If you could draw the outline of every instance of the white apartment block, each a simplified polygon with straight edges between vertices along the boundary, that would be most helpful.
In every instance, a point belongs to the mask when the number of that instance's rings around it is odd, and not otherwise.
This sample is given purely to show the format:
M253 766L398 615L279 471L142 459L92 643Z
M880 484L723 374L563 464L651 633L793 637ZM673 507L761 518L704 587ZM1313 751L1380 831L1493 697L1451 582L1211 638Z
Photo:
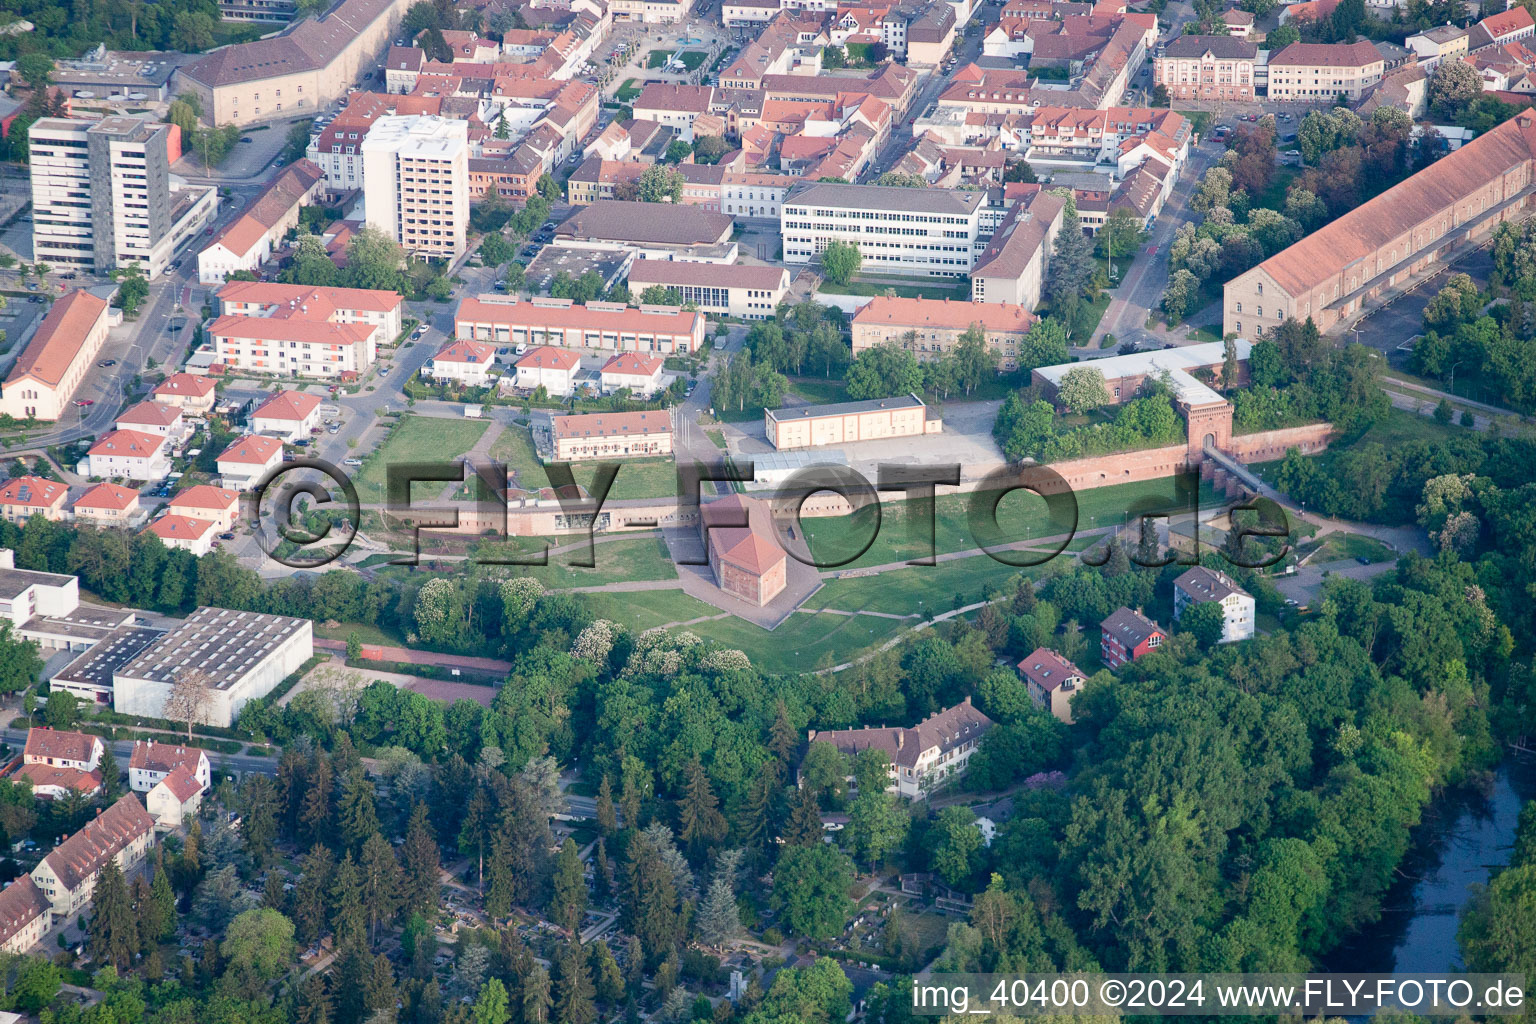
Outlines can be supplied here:
M373 364L378 345L390 343L400 334L402 299L395 291L316 287L267 282L230 282L217 292L223 314L207 328L218 360L232 367L256 373L335 379L363 373Z
M967 275L985 244L981 223L987 197L983 191L958 191L825 183L814 183L795 189L785 200L780 214L785 263L809 264L833 241L852 243L859 247L864 272L954 277Z
M166 270L180 247L197 236L214 219L219 201L216 187L192 186L170 176L170 165L176 158L170 138L172 126L141 117L112 116L97 120L42 118L32 124L28 138L34 230L34 259L54 266L102 274L137 264L151 280Z
M410 253L452 259L465 252L469 215L468 122L427 115L386 115L375 120L362 144L365 218L369 224L380 227Z
M1255 630L1255 599L1224 573L1197 566L1178 577L1174 583L1174 615L1176 622L1190 606L1216 601L1220 604L1225 618L1220 643L1228 643L1253 637Z

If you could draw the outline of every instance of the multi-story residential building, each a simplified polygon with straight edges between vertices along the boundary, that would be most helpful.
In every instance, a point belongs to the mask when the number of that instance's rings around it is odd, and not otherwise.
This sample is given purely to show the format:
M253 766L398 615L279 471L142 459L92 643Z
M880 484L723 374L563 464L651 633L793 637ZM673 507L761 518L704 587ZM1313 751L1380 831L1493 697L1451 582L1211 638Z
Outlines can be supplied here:
M950 191L826 183L812 183L797 188L785 199L780 218L786 264L807 264L820 255L830 241L840 241L858 245L866 271L951 277L966 275L984 246L980 225L987 195L979 191Z
M216 401L216 382L209 377L187 373L173 373L151 391L150 400L181 409L186 416L201 416L211 411Z
M1223 614L1223 629L1220 643L1226 643L1251 638L1255 631L1255 599L1226 574L1197 565L1174 580L1174 618L1177 622L1190 606L1214 602L1219 603Z
M346 96L349 88L365 70L371 73L396 32L410 0L343 0L317 17L307 17L292 23L280 33L256 40L217 48L178 70L172 92L191 92L199 97L205 121L215 125L248 124L312 113Z
M31 780L34 794L43 799L58 799L71 792L86 795L94 794L102 788L103 778L99 765L105 749L101 739L93 735L41 727L29 728L18 777Z
M662 375L665 361L660 355L629 352L614 355L601 367L599 373L601 390L607 395L627 389L634 396L649 398L661 389Z
M887 789L909 799L925 798L932 789L963 774L982 739L995 723L974 706L968 695L961 703L936 713L909 728L870 728L809 732L808 741L829 743L850 759L862 749L884 750L891 762L891 784Z
M308 159L302 158L282 170L251 203L244 213L225 228L198 255L199 281L204 284L221 284L235 271L253 272L270 257L289 231L297 226L301 207L313 203L325 187L325 176L321 168Z
M693 0L612 0L609 6L614 21L639 22L649 24L676 24L687 18L693 7Z
M889 345L911 352L921 361L935 360L954 349L965 334L974 327L983 330L986 346L998 356L1000 369L1011 370L1017 367L1019 345L1039 318L1023 306L996 302L962 302L890 296L877 296L857 311L851 322L852 350L855 358L862 352L880 345Z
M784 199L793 188L802 183L802 178L790 175L731 171L727 169L721 184L720 211L739 219L760 219L778 221Z
M1224 289L1224 331L1257 339L1289 318L1312 319L1323 332L1359 312L1365 303L1391 292L1466 242L1486 236L1500 223L1530 216L1532 187L1536 182L1536 112L1524 111L1228 282Z
M1113 669L1139 658L1158 649L1167 640L1167 634L1154 623L1137 611L1122 606L1101 622L1101 662L1106 668Z
M540 346L515 359L515 383L518 388L532 392L541 388L549 395L563 397L571 394L575 386L575 379L581 365L581 356L574 351L546 346Z
M931 418L928 408L920 398L912 394L885 399L875 399L823 405L764 410L765 433L768 440L778 451L867 441L918 437L942 431L942 420Z
M673 427L670 414L665 410L621 413L601 413L553 417L551 431L556 462L579 461L603 458L666 456L673 452Z
M172 471L168 450L168 439L165 435L128 429L118 429L102 436L89 448L86 460L86 475L106 479L121 479L149 482L163 480Z
M27 952L40 943L49 931L51 919L51 905L29 876L23 876L0 891L0 952L19 955Z
M464 253L469 214L468 154L468 122L427 115L386 115L375 120L360 148L364 173L364 209L368 222L384 231L410 253L452 259Z
M297 391L285 390L275 394L254 410L249 421L251 429L257 433L278 437L285 442L292 443L307 437L320 428L321 418L320 411L321 401L318 396Z
M1268 63L1268 97L1274 102L1329 102L1341 96L1355 102L1383 77L1385 62L1381 54L1370 41L1360 40L1349 44L1323 44L1293 43L1270 55Z
M233 442L216 460L217 470L224 486L238 490L251 490L270 470L282 464L283 444L276 439L254 435L244 435Z
M1470 48L1470 31L1447 24L1406 37L1404 44L1417 55L1419 64L1428 72L1444 60L1457 60L1467 55Z
M130 756L129 771L129 784L132 791L146 793L178 769L186 768L198 783L205 787L211 785L211 763L205 751L181 744L136 740Z
M50 521L61 521L64 517L64 508L69 488L63 483L48 480L32 475L23 475L8 479L0 487L0 519L19 525L36 515Z
M209 484L198 484L176 493L167 504L168 511L178 515L212 522L216 527L216 532L230 531L239 520L240 493L236 490L216 487Z
M74 502L72 507L76 523L101 527L137 525L143 514L138 490L110 483L100 483L91 487Z
M1251 41L1227 36L1183 35L1167 43L1161 56L1154 58L1154 83L1165 87L1172 99L1251 101L1255 98L1255 66L1257 59L1257 45Z
M378 290L316 287L265 282L229 282L217 294L223 314L207 328L218 360L233 368L279 376L293 375L333 379L364 373L374 361L378 345L392 342L401 332L402 299L396 292Z
M497 346L493 344L460 338L447 343L423 369L423 374L442 381L451 381L474 387L484 387L489 381L491 372L496 369Z
M188 816L197 814L206 785L198 781L187 768L183 767L173 772L150 789L145 798L147 811L154 819L156 830L169 831L179 828Z
M183 411L179 408L148 400L144 400L132 406L118 414L115 424L117 428L153 434L158 434L174 441L183 437L188 431Z
M464 298L455 315L455 336L459 339L494 344L503 357L520 345L544 345L669 355L696 352L704 341L706 322L703 313L664 306L630 307L623 303L593 302L581 305L569 300L543 298L521 301L491 296Z
M97 120L42 118L32 124L28 133L33 216L33 257L52 266L103 274L135 264L152 280L168 267L177 251L215 219L219 200L216 187L186 185L173 191L169 168L181 156L180 128L137 116L115 115Z
M50 904L54 924L68 920L89 906L100 871L110 859L127 875L142 863L153 845L153 821L136 796L128 794L90 820L80 830L63 841L32 870L30 877Z
M1536 22L1529 10L1516 3L1505 11L1485 18L1470 27L1468 39L1469 50L1474 53L1483 48L1502 45L1536 37Z
M107 300L83 290L75 290L55 301L14 363L0 388L0 412L21 420L57 421L63 416L73 395L99 352L113 319Z
M648 288L659 287L676 290L683 303L691 304L704 313L748 319L765 319L772 316L788 290L790 278L788 271L778 267L651 260L640 259L631 264L628 281L632 297L637 298Z
M693 125L696 118L709 113L714 93L713 87L681 84L648 83L634 101L632 110L636 119L654 121L676 130L681 141L691 142L693 138Z
M1030 696L1037 705L1051 712L1054 717L1069 724L1073 721L1071 706L1072 701L1086 680L1086 675L1081 669L1055 651L1040 646L1017 664L1017 670L1026 683Z
M219 531L215 523L209 520L173 513L166 513L153 520L146 526L144 531L159 538L166 548L186 551L196 557L208 554L213 548L213 543Z
M994 231L971 271L972 299L978 302L1013 304L1029 310L1038 307L1053 246L1063 221L1067 204L1065 198L1041 190L1031 196L1017 200Z

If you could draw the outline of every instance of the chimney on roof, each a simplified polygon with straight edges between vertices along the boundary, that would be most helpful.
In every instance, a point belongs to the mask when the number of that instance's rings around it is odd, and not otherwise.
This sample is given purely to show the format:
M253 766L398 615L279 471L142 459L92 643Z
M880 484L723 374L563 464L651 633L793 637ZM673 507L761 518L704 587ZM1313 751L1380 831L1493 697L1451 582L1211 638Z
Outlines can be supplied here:
M904 731L898 729L896 732L896 743L898 751L902 750L904 747Z

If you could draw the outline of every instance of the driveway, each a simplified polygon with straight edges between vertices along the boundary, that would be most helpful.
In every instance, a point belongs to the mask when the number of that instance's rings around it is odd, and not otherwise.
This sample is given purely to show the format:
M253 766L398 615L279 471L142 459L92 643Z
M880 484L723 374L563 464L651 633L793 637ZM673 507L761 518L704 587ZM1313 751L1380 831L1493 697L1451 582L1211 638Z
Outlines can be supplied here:
M1408 362L1412 340L1423 334L1423 310L1454 274L1463 273L1469 274L1480 289L1487 289L1493 268L1493 258L1488 244L1469 251L1456 261L1444 266L1411 288L1366 314L1351 327L1341 329L1356 340L1385 354L1394 365L1401 366Z
M1369 580L1397 568L1394 560L1363 565L1351 558L1302 567L1293 575L1273 578L1276 588L1282 596L1303 605L1315 604L1319 598L1327 578L1338 577L1360 580Z

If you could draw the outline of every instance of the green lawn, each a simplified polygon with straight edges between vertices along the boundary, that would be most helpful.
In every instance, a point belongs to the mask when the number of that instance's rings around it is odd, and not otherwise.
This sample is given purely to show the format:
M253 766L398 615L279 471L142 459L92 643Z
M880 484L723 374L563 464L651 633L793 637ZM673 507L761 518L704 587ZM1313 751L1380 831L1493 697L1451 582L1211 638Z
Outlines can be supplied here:
M648 52L647 65L648 69L659 69L665 66L676 51L670 50L655 49Z
M672 457L641 459L623 459L608 496L610 500L668 497L677 494L676 468ZM595 468L579 467L574 470L574 476L578 483L589 485L595 476Z
M684 65L690 72L698 70L705 62L708 58L708 54L704 51L690 50L681 54L680 58Z
M471 449L490 425L487 420L446 418L406 415L401 417L386 440L355 473L354 480L362 502L376 502L384 499L387 467L392 465L450 460L462 455ZM437 494L443 485L435 483L421 483L414 486L413 493L424 499Z
M514 575L536 578L550 589L563 589L615 582L676 579L677 572L663 538L657 535L597 543L593 549L594 568L571 566L570 561L577 553L550 554L548 566L513 566ZM649 594L620 594L615 596L646 600ZM574 538L564 537L560 543L570 543Z
M1357 534L1336 532L1325 535L1315 546L1317 553L1311 557L1309 564L1315 565L1331 561L1365 558L1372 563L1395 560L1396 555L1388 546L1377 539Z
M614 592L597 592L582 595L583 601L596 616L614 621L637 633L657 626L721 614L720 610L688 595L679 589L636 593Z
M327 628L321 620L313 623L314 635L323 639L345 641L355 631L363 643L390 646L399 646L403 639L385 632L375 625L356 623L342 623L334 628Z
M1214 117L1210 111L1200 111L1184 110L1186 111L1175 111L1187 120L1191 122L1194 133L1204 135L1206 127Z
M488 454L491 459L507 465L509 474L516 477L515 487L533 488L546 486L547 479L536 455L530 434L526 428L514 425L505 428L491 443Z
M1467 429L1454 424L1441 424L1433 418L1394 408L1389 408L1386 415L1375 423L1356 443L1379 443L1388 447L1411 441L1441 441L1454 437L1467 435Z
M1158 511L1176 508L1172 478L1098 488L1077 492L1079 531L1125 521L1133 507L1140 511ZM909 502L883 502L879 512L879 528L867 551L846 565L826 567L846 570L904 561L922 555L922 542L908 537L908 517L921 512ZM838 561L856 553L868 539L877 519L874 508L863 509L851 516L807 519L801 522L813 552L823 561ZM1024 540L1067 533L1067 527L1047 520L1044 500L1030 493L1021 491L1004 496L997 509L998 526L1009 540ZM968 523L972 495L949 494L936 498L934 517L934 549L937 554L965 550L979 546ZM1203 484L1199 495L1202 507L1222 504L1215 492ZM928 572L935 567L918 567Z
M636 79L630 78L625 81L615 93L615 99L619 102L625 104L631 103L641 93L642 89Z
M873 277L860 275L845 285L824 282L818 290L831 294L866 296L884 295L889 290L901 297L931 298L935 299L948 298L967 302L970 297L970 285L968 279L937 278L933 279Z
M688 627L700 636L743 651L759 670L772 674L807 672L848 661L873 645L883 642L908 627L906 622L869 616L851 616L797 612L772 632L733 616ZM818 594L811 599L811 606L819 606Z
M1285 209L1286 195L1292 183L1302 173L1299 168L1283 166L1276 168L1268 187L1253 199L1251 208L1265 207L1281 211Z

